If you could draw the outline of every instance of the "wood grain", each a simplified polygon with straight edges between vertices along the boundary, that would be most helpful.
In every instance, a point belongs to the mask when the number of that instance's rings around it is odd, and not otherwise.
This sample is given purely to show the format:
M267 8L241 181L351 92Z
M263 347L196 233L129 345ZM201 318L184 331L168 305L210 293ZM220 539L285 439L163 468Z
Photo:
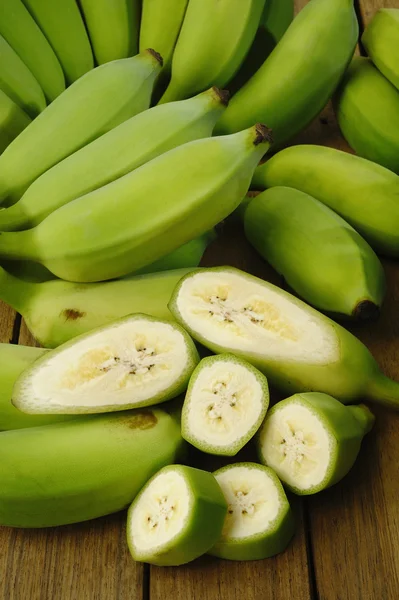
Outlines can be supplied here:
M367 25L373 17L376 11L381 8L399 8L399 0L358 0L359 12L360 16L361 14L363 28Z

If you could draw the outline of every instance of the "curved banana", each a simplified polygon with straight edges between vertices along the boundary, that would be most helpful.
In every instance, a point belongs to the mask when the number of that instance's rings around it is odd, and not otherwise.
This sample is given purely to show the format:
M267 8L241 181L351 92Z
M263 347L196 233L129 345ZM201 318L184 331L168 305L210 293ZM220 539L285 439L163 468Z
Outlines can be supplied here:
M161 99L160 103L186 98L213 85L224 87L232 78L239 68L249 49L256 33L264 5L266 0L190 0L173 56L171 80L165 93ZM252 119L250 126L255 123L257 119Z
M68 83L72 83L93 68L94 64L92 51L85 27L75 0L31 0L23 0L25 5L49 41L63 69Z
M264 11L261 20L261 25L272 35L277 45L292 22L294 18L294 0L266 0Z
M51 46L21 0L1 0L0 5L0 33L16 52L37 80L41 87L48 101L53 101L65 88L65 78L60 64Z
M0 89L31 117L34 118L46 108L46 102L44 94L38 82L22 60L1 34L0 37Z
M0 465L0 524L11 527L34 528L56 526L84 521L122 510L128 506L149 478L161 468L178 460L183 446L179 424L165 411L145 409L102 415L83 416L66 422L16 431L3 432L0 436L0 452L2 459Z
M5 232L0 235L0 255L4 258L33 260L44 265L55 275L69 281L82 282L102 281L119 277L148 265L192 239L207 231L234 211L245 195L257 164L270 146L270 131L261 124L231 136L199 140L180 146L146 164L121 178L58 209L33 229L19 232Z
M275 186L289 186L313 196L339 214L359 232L375 250L388 256L399 257L399 176L375 163L348 153L327 147L312 145L301 145L288 148L275 155L264 164L256 169L252 183L253 188L259 190Z
M138 50L138 34L140 18L140 6L138 0L112 0L79 0L85 20L94 54L97 64L103 64L107 62L135 55ZM162 53L156 45L149 44L142 49L156 48L157 52Z
M181 278L193 269L188 268L141 275L131 275L121 279L103 283L79 285L56 279L38 283L22 281L0 267L0 298L22 315L31 334L43 347L54 348L74 337L132 313L145 313L154 317L173 320L167 306L173 290Z
M0 89L0 154L4 151L11 142L30 124L31 120L29 116L23 111L23 109L10 98Z
M156 48L163 58L164 63L162 74L170 74L173 54L178 38L187 8L188 0L143 0L139 42L141 51L147 48Z
M30 428L68 420L72 417L57 415L29 415L22 412L15 408L11 402L13 388L16 381L23 371L46 352L44 349L4 343L0 345L0 431Z
M90 71L68 88L37 118L10 145L0 158L0 201L5 200L8 205L15 203L23 194L33 181L55 164L121 123L149 107L154 81L160 69L160 57L152 51L147 51L134 57L108 63Z
M210 137L215 124L225 109L228 100L225 92L214 88L191 99L160 106L144 111L113 129L69 156L41 175L27 190L20 200L12 206L0 212L0 231L28 229L38 224L53 211L74 199L101 187L132 171L143 164L180 145L201 138Z
M273 131L273 137L276 144L281 144L303 129L321 110L326 104L339 82L352 57L357 41L359 28L352 0L311 0L294 20L281 41L263 65L241 90L233 97L227 110L216 127L216 133L223 134L238 131L257 121L266 123Z
M399 8L382 8L377 11L372 20L364 32L362 38L362 43L373 62L384 76L399 90Z
M399 92L377 69L369 59L357 56L352 62L335 97L335 109L340 129L350 146L355 150L358 155L375 162L399 174Z
M285 280L303 299L322 311L361 320L377 317L385 295L386 287L384 271L379 260L367 242L347 223L327 207L309 195L288 187L272 187L251 200L244 214L245 233L248 240L267 261L283 276Z

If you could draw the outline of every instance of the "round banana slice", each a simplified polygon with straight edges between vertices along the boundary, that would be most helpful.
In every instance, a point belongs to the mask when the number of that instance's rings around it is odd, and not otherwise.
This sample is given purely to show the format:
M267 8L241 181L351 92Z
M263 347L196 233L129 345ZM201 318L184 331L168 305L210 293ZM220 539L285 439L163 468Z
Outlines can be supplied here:
M314 494L336 483L346 475L355 462L360 449L362 438L373 427L374 417L365 405L345 406L335 399L325 393L309 393L297 394L278 403L269 411L259 433L259 451L262 462L272 468L284 484L295 493L301 495Z
M14 388L12 402L21 411L33 414L55 413L72 414L109 412L147 406L166 401L185 391L191 374L200 359L195 346L187 333L179 325L140 314L135 314L73 339L55 350L47 353L28 367L17 381Z
M182 435L185 440L204 452L219 455L234 456L256 434L264 419L269 403L269 391L266 377L247 362L229 354L220 355L204 358L195 369L190 380L182 412Z
M127 535L129 549L134 560L161 566L176 566L187 563L206 553L218 540L222 531L227 511L227 505L219 484L211 473L190 467L179 465L173 465L161 469L144 487L131 506L128 512Z
M222 490L228 505L228 512L222 534L216 545L208 553L229 560L257 560L271 557L285 550L295 531L295 522L290 506L283 488L278 478L271 468L252 463L237 463L218 470L214 474Z

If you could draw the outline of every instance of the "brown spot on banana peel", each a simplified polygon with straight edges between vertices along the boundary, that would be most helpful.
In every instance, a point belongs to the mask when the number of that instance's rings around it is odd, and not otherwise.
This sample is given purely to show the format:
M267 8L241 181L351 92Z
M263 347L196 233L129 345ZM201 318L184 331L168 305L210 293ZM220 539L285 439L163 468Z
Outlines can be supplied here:
M256 135L253 143L256 146L266 141L268 141L272 146L273 142L273 137L272 130L265 125L261 124L262 123L258 123L255 125L255 129Z
M161 67L163 67L163 62L164 64L163 58L160 53L159 53L155 50L151 48L148 48L147 51L149 53L158 61Z
M133 415L127 416L124 418L118 419L117 424L120 426L127 427L131 429L147 430L153 428L157 424L158 420L153 412L149 410L141 411Z
M230 92L227 90L223 90L213 85L212 90L217 99L221 102L222 105L227 106L228 106L230 99Z
M75 321L84 317L87 314L84 312L82 312L76 309L64 309L61 314L65 319L67 321Z

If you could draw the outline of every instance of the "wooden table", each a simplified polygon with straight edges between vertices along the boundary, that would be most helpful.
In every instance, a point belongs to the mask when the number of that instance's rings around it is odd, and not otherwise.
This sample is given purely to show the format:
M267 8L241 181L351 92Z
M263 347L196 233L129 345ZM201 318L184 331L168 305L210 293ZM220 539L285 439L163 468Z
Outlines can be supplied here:
M130 559L125 541L125 513L82 524L46 530L16 530L0 527L0 600L328 600L397 600L399 592L399 414L376 408L377 424L373 432L365 439L360 458L348 477L331 489L307 499L292 498L297 518L297 534L286 552L274 558L259 562L233 563L205 557L185 567L162 569L136 564ZM383 261L390 289L384 311L378 323L351 328L368 346L387 375L399 380L399 263ZM207 253L205 265L231 264L278 283L278 277L267 268L246 243L239 228L229 228ZM320 143L349 150L340 134L330 107L296 141ZM6 305L0 303L0 341L27 344L34 343L20 317ZM358 14L363 28L378 7L399 7L399 0L358 0ZM304 6L308 0L296 0L297 11Z

